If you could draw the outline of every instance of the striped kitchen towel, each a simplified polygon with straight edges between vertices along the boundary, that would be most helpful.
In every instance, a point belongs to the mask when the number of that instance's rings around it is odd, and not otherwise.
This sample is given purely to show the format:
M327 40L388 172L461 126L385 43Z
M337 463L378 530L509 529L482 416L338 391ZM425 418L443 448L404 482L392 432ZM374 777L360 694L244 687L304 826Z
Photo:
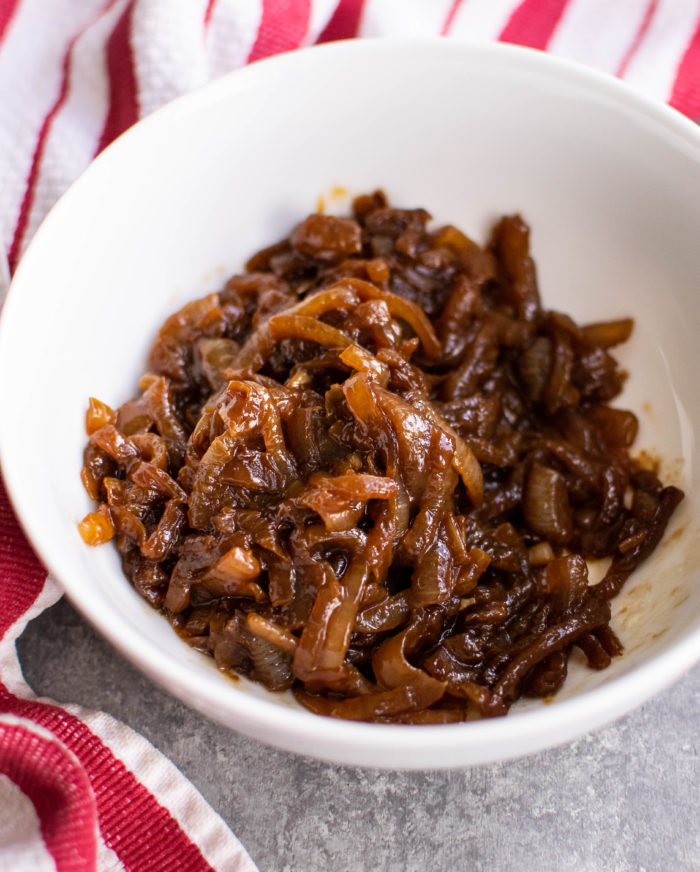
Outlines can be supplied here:
M108 872L146 872L150 870L201 872L255 872L256 868L235 836L181 773L146 740L106 714L35 698L23 679L14 644L27 622L60 598L60 592L31 551L16 522L0 482L0 870L8 872Z
M173 98L224 73L273 54L320 42L352 37L436 35L473 42L499 40L531 46L579 61L620 77L653 98L667 102L695 120L700 120L700 0L78 0L0 0L0 290L49 208L99 151L130 125ZM37 699L23 680L13 644L26 624L61 595L25 542L0 482L0 870L135 870L247 872L256 868L236 838L188 781L142 737L103 713Z

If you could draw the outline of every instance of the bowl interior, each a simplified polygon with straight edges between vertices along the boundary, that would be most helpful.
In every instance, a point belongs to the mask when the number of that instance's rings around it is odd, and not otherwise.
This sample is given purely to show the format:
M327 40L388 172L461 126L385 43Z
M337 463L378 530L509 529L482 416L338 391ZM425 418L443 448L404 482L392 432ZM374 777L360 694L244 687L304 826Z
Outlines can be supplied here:
M697 228L700 224L700 135L669 110L651 107L615 82L531 52L503 47L477 48L434 42L340 44L286 56L245 69L175 103L140 124L105 152L54 209L23 258L4 312L0 344L2 418L0 437L4 473L21 519L41 555L85 614L140 666L184 700L226 723L284 747L345 762L398 766L457 765L525 752L572 736L630 707L689 665L698 646L700 537L694 440L699 414L695 396L695 347L700 309ZM127 584L112 547L90 550L81 543L76 524L91 507L80 483L84 412L89 395L116 406L133 395L158 325L181 304L221 285L254 251L281 238L324 197L330 212L347 208L348 196L381 186L396 205L426 207L438 222L452 222L481 242L501 213L520 211L529 223L544 304L584 322L632 315L637 323L632 339L618 354L630 376L619 405L635 410L642 425L637 447L661 458L662 477L688 492L663 543L615 601L613 624L627 651L601 674L576 664L553 705L521 701L503 722L434 728L374 727L325 721L298 709L291 697L272 695L247 681L228 682L207 659L189 650Z

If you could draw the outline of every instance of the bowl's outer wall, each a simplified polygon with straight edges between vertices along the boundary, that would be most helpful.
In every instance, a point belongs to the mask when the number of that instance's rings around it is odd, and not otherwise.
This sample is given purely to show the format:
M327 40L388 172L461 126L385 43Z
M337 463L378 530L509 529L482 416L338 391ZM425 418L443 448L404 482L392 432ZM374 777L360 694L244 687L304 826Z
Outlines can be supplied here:
M418 43L351 43L300 52L247 68L178 101L135 127L104 153L53 210L22 260L7 302L0 332L1 453L7 484L23 524L38 551L78 606L113 643L168 689L212 717L275 745L341 762L402 767L455 766L512 756L561 742L626 711L678 675L698 657L700 534L694 505L698 474L693 457L699 405L695 402L695 342L699 318L700 137L690 124L663 107L652 106L612 80L536 53L502 46L479 48L429 41ZM79 482L85 405L91 394L117 406L133 394L157 327L178 305L217 287L257 249L281 237L325 195L332 209L334 185L356 193L382 186L397 205L428 207L437 221L454 223L483 242L495 217L519 210L533 227L532 243L545 304L585 321L634 315L635 337L618 355L632 374L620 403L636 410L642 423L640 445L663 458L664 476L689 491L668 539L615 603L615 624L627 653L602 674L576 666L555 704L521 703L505 721L434 728L381 727L325 721L245 681L228 682L206 659L188 649L126 583L113 548L88 550L75 530L90 504Z

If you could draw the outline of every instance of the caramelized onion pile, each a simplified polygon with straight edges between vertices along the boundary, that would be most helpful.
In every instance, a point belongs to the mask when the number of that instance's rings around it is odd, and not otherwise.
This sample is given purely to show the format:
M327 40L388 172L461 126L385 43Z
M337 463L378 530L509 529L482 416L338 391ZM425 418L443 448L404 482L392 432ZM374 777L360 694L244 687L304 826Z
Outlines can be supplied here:
M428 230L428 212L390 208L381 191L355 199L353 218L310 215L283 241L257 254L222 290L188 304L165 322L152 349L138 397L114 410L95 399L90 402L82 479L98 508L80 524L84 541L95 545L115 537L125 572L136 589L193 648L213 656L220 670L245 675L277 692L291 688L300 702L316 713L355 720L425 724L504 714L519 696L549 697L564 683L571 650L578 647L594 670L606 667L623 648L610 626L610 600L654 549L683 494L629 456L638 425L634 414L608 406L625 379L609 349L630 337L631 320L577 326L568 316L541 308L527 226L518 215L502 218L483 249L453 226ZM603 580L589 585L587 559L611 558Z

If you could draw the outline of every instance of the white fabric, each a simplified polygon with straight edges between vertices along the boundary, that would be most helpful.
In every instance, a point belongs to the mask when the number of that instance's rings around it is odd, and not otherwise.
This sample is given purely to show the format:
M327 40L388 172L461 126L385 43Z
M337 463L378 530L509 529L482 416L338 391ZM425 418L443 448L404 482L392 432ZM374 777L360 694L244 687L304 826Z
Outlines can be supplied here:
M169 811L192 842L196 844L204 858L217 872L258 872L256 867L237 838L180 771L145 739L122 723L104 713L69 704L63 707L88 726L139 781ZM0 870L10 872L41 872L55 867L50 857L51 866L41 865L46 850L34 822L36 815L31 803L19 789L10 790L0 778L0 805L9 803L7 815L0 818ZM6 686L16 696L26 699L37 699L22 677L14 644L29 621L58 600L62 592L50 576L35 603L8 631L0 641L0 674ZM122 865L100 836L98 840L98 872L122 872ZM3 839L2 822L23 819L26 814L27 822L20 827L22 835L19 841ZM0 722L19 724L53 741L57 741L52 734L33 722L0 714ZM42 698L37 702L58 705L54 700Z
M43 841L40 830L40 822L31 800L5 775L0 775L0 847L0 861L4 870L33 870L33 872L55 872L56 866Z
M650 24L646 37L631 60L624 77L626 81L653 98L664 101L669 99L676 76L678 61L700 23L700 0L660 0L656 13Z

